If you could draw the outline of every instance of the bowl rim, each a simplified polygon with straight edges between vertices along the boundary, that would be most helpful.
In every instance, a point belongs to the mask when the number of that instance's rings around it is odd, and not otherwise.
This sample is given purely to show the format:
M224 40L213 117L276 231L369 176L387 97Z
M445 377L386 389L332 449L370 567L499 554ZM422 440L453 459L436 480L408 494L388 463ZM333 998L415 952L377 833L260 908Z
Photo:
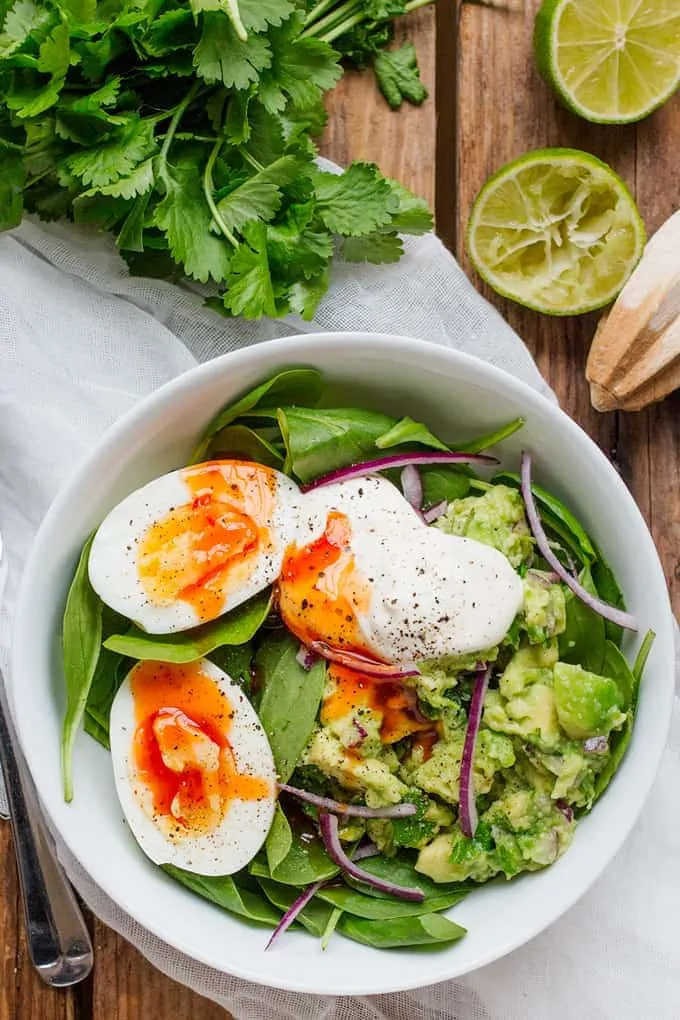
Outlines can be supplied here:
M271 980L259 970L237 965L222 966L215 959L176 939L170 943L160 924L150 924L139 904L121 897L119 889L108 880L112 870L102 865L94 875L79 857L77 842L63 834L42 800L40 779L35 781L47 819L81 869L134 922L187 957L216 970L261 985L310 994L339 995L369 995L404 991L459 977L495 961L524 945L553 924L590 889L626 841L642 810L660 766L668 738L674 689L673 653L675 624L664 574L650 531L631 493L603 452L584 430L562 410L558 403L502 368L454 348L411 337L358 330L299 334L265 341L220 356L183 372L141 399L107 428L55 497L39 527L24 568L13 622L9 694L20 740L31 772L36 777L38 756L27 736L30 722L17 713L14 703L14 677L25 671L30 661L30 610L33 589L39 581L41 560L50 551L47 543L53 520L59 520L102 457L116 448L121 438L140 429L146 418L201 386L224 366L267 360L267 354L280 352L282 365L287 355L310 352L309 364L314 364L313 349L328 342L366 343L406 355L420 355L446 373L464 364L473 375L482 372L490 386L510 392L551 416L557 416L571 438L589 447L591 455L609 475L636 518L658 577L665 592L665 619L658 620L657 641L669 647L669 664L665 680L666 724L655 748L645 756L643 773L637 772L633 807L618 829L617 838L597 855L597 867L551 899L550 905L531 927L482 954L472 964L457 968L451 952L429 956L423 979L400 979L397 965L393 981L368 986L364 983L352 984L352 978L334 986L319 987L293 977ZM659 680L659 701L664 692L663 676Z

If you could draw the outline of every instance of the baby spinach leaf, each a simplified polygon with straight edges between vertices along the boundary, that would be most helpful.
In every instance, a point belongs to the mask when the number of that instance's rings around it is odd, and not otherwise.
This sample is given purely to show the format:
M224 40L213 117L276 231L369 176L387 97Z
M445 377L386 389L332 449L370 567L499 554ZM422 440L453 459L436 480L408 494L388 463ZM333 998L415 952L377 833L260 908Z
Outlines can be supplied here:
M285 782L289 779L311 735L324 688L326 671L325 663L320 659L307 671L297 662L298 644L288 633L269 636L263 640L254 662L261 682L261 694L257 711L270 743L280 781Z
M417 443L434 449L448 452L450 448L440 440L422 423L418 422L407 416L398 421L382 435L375 440L375 446L381 450L405 444Z
M242 424L233 424L226 427L218 432L210 442L206 455L211 459L218 459L226 457L246 459L254 461L276 469L280 469L284 459L282 454L266 439L255 430Z
M273 821L267 837L265 846L268 866L271 873L274 873L276 869L287 856L291 849L293 841L292 831L281 805L277 802Z
M393 896L381 898L366 895L354 888L330 885L321 889L317 895L323 901L332 905L353 916L373 920L388 920L400 917L414 917L429 913L435 913L448 909L463 899L466 893L457 891L430 898L421 903L409 902Z
M66 690L66 709L63 722L61 746L61 765L65 801L70 802L73 797L72 753L78 729L82 721L88 696L94 677L100 650L102 634L102 612L103 604L90 584L88 573L89 554L94 536L90 536L83 548L67 598L63 621L63 665Z
M603 618L587 606L570 591L565 592L566 615L566 629L559 637L559 654L562 661L581 665L588 671L600 674L603 668L605 652L605 628ZM597 595L589 567L585 566L578 578L587 591Z
M610 740L610 755L603 768L598 774L595 781L595 800L599 799L609 785L620 766L630 743L632 736L634 717L632 709L628 714L622 728L611 735Z
M291 845L285 857L279 863L273 872L261 858L254 859L248 867L249 873L257 878L270 878L285 885L300 887L305 886L317 881L333 878L339 873L339 869L327 854L321 842L314 838L304 841L294 832Z
M624 701L622 708L626 710L630 707L634 700L636 684L635 678L627 661L618 647L612 641L606 640L603 669L604 675L616 681L623 697Z
M321 947L322 951L326 950L333 934L337 927L339 921L343 914L342 910L338 908L334 908L331 913L322 935L321 940Z
M486 450L500 443L512 435L523 427L525 423L525 418L518 417L512 421L496 430L486 434L476 439L463 444L454 444L451 448L457 451L472 453L478 453Z
M599 597L606 602L621 609L625 609L625 601L615 576L598 549L596 551L599 558L591 565L591 574ZM605 620L605 631L608 638L619 647L623 636L623 629L609 620Z
M224 645L211 652L207 658L235 680L241 683L248 689L250 684L250 670L253 658L253 642L247 642L241 645Z
M636 657L633 667L633 674L635 682L634 692L635 700L637 699L637 694L644 670L656 636L654 631L648 630L642 642Z
M598 559L598 554L588 534L574 515L561 501L535 483L532 488L544 525L561 539L565 545L583 564L592 563ZM517 474L509 472L501 472L493 477L493 482L519 488L520 480Z
M450 502L456 499L461 499L468 495L471 483L469 475L453 467L429 466L420 469L420 475L423 488L423 502L425 506L433 505L442 501Z
M161 866L164 872L203 898L208 900L225 910L259 924L274 926L280 921L280 913L262 896L248 888L238 888L239 876L201 876L167 864Z
M287 451L286 467L304 483L333 470L376 456L376 440L387 433L394 424L394 420L377 412L348 408L313 409L302 407L281 407L277 416Z
M339 922L338 929L346 936L353 940L375 948L401 948L413 946L443 946L458 940L466 934L466 929L435 912L417 917L406 917L394 918L389 921L379 920L369 920L346 915Z
M319 938L323 936L333 912L333 907L321 901L315 896L297 916L296 920L308 931ZM300 890L291 886L285 886L261 876L258 881L264 893L273 905L284 912L291 907L300 894Z
M127 672L132 665L127 658L102 647L86 704L84 729L92 736L105 746L109 748L109 717L114 698Z
M105 640L103 647L134 659L181 663L191 662L206 656L223 645L241 645L249 641L258 631L269 613L271 602L271 591L259 594L224 616L192 630L164 635L148 634L134 626L124 634L115 634Z
M395 884L420 890L428 900L434 900L440 897L455 896L461 898L474 888L473 883L436 883L426 876L418 872L406 855L402 853L392 858L379 855L361 861L361 868L380 878ZM376 898L393 900L393 895L363 884L359 885L352 879L347 877L348 884L365 894Z
M108 726L104 727L90 712L87 707L83 719L83 728L85 732L104 747L105 749L110 750L110 744Z
M191 463L196 463L202 460L212 438L225 427L240 417L257 409L277 407L284 404L302 404L306 406L315 406L321 398L323 387L323 376L318 370L311 368L294 368L282 371L256 387L234 402L229 404L216 415L207 427L206 432L193 456Z

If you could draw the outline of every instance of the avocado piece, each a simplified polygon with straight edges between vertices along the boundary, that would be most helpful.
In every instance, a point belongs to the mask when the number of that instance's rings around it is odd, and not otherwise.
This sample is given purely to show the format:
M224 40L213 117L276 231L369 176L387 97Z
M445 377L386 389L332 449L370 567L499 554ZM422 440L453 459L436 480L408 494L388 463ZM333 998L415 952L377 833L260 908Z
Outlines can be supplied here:
M459 800L459 781L465 732L461 729L449 739L437 741L429 759L408 772L412 784L424 791L438 797L447 803L455 805ZM473 765L474 789L479 794L487 794L490 790L496 773L501 769L512 767L515 761L515 753L510 738L481 727L478 736Z
M530 644L541 644L565 631L566 625L566 609L565 594L562 586L551 582L549 575L541 571L529 570L523 580L524 597L522 614L524 627Z
M541 645L530 645L521 647L515 652L500 678L499 683L499 688L504 698L509 699L524 692L535 683L542 683L548 686L552 685L553 675L553 669L558 660L558 648L555 640Z
M374 807L397 803L402 800L408 788L394 773L400 764L395 754L388 750L381 751L381 758L373 758L363 761L347 754L344 746L327 728L322 727L314 733L307 747L301 765L314 765L326 775L350 790L363 791L367 802Z
M626 720L626 714L621 710L623 706L623 696L616 681L588 671L576 664L558 662L554 668L554 691L555 705L560 725L566 734L573 739L583 739L596 736L606 736L614 729L620 728Z
M495 731L506 734L521 737L546 749L552 749L558 745L561 737L552 687L542 683L533 683L524 694L520 694L508 700L504 699L499 691L490 691L486 697L483 720L486 726Z
M494 547L504 554L515 568L530 560L533 551L534 541L526 520L523 501L519 492L499 483L480 496L473 496L451 501L445 514L434 525L449 534L470 538Z

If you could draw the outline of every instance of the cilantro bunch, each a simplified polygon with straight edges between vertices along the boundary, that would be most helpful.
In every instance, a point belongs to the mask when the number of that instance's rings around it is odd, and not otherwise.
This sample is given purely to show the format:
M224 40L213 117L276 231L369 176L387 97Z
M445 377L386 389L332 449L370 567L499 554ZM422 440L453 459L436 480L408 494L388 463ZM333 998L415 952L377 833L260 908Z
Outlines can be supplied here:
M343 6L323 2L312 7L297 0L20 0L0 2L0 230L18 225L25 209L47 219L65 217L111 231L132 272L169 278L189 277L216 286L210 302L223 313L251 318L297 313L310 319L328 286L331 259L336 251L348 261L396 262L402 253L400 234L429 231L432 220L425 204L368 163L354 163L340 176L319 169L314 140L326 121L322 95L341 77L340 54L332 48L318 9ZM375 28L376 1L344 0L343 35L360 25L356 16Z

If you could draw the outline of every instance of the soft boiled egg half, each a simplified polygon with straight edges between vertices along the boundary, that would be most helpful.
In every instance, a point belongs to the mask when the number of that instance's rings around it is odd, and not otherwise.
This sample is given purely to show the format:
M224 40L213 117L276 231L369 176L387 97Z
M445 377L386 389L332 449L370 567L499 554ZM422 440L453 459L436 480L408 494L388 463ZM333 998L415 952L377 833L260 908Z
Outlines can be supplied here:
M264 842L273 818L276 793L276 775L271 749L258 717L237 683L206 658L184 665L145 661L134 667L115 696L110 717L110 743L117 793L129 826L144 852L156 864L169 864L204 876L236 873L250 861Z
M220 616L273 583L278 576L286 548L309 526L299 488L287 476L260 464L228 460L203 463L161 476L131 494L109 513L95 535L89 559L89 575L92 586L105 603L150 633L169 633L188 629Z

